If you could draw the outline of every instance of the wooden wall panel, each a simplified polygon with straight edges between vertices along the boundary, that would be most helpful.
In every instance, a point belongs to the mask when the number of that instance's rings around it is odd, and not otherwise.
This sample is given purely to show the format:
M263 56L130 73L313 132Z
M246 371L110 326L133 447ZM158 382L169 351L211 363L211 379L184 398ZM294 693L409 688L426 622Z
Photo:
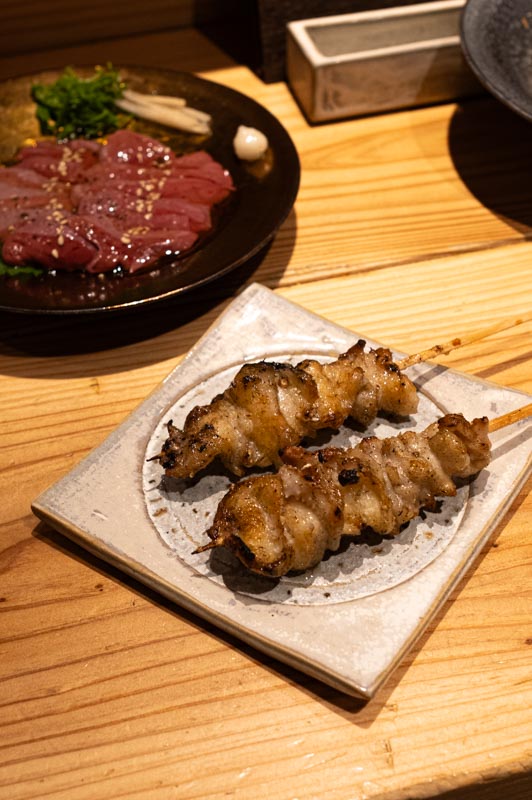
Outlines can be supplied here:
M14 0L0 0L0 51L4 56L69 45L100 39L183 27L211 21L234 14L239 0L142 0L73 0L28 0L24 4Z

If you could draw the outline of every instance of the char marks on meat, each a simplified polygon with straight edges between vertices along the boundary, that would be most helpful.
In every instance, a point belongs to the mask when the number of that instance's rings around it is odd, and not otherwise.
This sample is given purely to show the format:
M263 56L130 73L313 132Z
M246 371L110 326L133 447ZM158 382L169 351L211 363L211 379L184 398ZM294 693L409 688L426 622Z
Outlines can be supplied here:
M484 418L468 422L461 414L449 414L419 433L408 431L386 439L368 437L355 447L344 449L330 447L316 452L309 452L300 447L289 447L283 455L283 464L277 473L248 478L234 485L220 503L212 526L207 532L212 541L199 551L221 546L229 547L252 572L277 577L293 570L304 570L315 566L328 551L336 551L343 535L357 535L367 527L382 535L396 535L403 524L417 516L422 509L433 509L437 497L455 495L456 488L453 478L469 478L488 465L490 458L490 443L488 437L488 420Z
M212 228L211 211L213 205L225 199L234 188L230 174L204 150L178 157L164 144L150 137L125 130L112 134L105 143L77 140L61 143L45 140L19 150L16 165L0 169L0 233L3 260L14 265L37 263L48 269L67 270L83 270L93 273L106 272L119 267L132 272L152 266L163 257L177 255L193 246L199 235Z
M418 398L414 384L394 365L391 352L383 347L365 352L365 342L361 340L336 360L328 364L306 359L295 366L284 363L260 362L243 366L225 392L215 397L209 405L195 407L187 416L182 431L169 422L168 429L169 435L158 458L168 475L178 478L190 478L217 458L235 474L242 475L246 468L267 466L280 463L280 451L325 428L337 428L349 417L367 426L380 411L405 418L417 410Z

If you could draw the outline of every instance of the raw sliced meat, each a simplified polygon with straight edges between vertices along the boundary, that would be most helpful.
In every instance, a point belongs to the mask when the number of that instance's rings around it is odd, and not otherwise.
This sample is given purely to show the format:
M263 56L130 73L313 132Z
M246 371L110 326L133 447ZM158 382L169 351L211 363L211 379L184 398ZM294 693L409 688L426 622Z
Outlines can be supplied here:
M211 207L226 198L234 188L230 174L205 151L178 157L166 145L150 137L125 130L111 135L104 143L75 140L65 144L46 139L19 150L16 165L0 169L0 235L3 259L10 264L36 263L50 270L84 270L90 272L105 272L119 268L132 272L152 266L162 258L176 256L193 246L199 235L212 227Z

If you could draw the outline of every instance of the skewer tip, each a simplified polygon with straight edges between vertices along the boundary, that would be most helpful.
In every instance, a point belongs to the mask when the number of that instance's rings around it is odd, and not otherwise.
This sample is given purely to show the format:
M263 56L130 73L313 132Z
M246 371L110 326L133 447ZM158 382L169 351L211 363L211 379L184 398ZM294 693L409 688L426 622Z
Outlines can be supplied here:
M221 546L225 543L220 536L218 539L212 540L208 543L204 545L200 546L193 551L193 554L199 554Z

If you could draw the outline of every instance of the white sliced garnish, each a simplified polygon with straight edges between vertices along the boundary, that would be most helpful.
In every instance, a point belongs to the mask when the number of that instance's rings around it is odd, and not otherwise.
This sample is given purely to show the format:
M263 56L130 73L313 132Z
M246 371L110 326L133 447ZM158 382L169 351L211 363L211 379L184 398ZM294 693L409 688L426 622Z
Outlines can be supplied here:
M147 103L156 103L170 107L177 108L181 108L185 106L186 102L184 98L163 95L149 94L139 92L129 89L124 89L122 97L126 100L130 100L134 102Z
M211 116L205 112L186 106L185 101L181 98L143 94L129 90L125 90L122 98L116 101L116 105L123 110L136 116L185 131L200 134L211 134Z

